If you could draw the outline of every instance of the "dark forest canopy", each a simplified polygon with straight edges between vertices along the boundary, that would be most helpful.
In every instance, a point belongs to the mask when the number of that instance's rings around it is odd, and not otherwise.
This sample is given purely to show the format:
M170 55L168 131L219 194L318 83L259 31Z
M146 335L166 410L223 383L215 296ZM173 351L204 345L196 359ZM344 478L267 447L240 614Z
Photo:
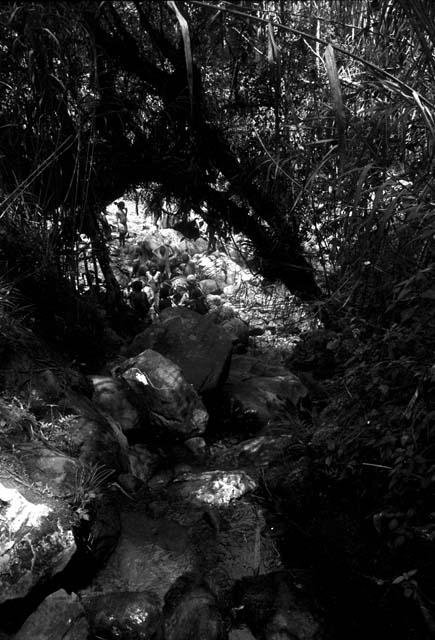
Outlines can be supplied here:
M279 279L305 300L321 296L312 265L320 272L323 291L332 296L338 291L354 297L376 285L382 305L392 290L382 291L383 281L401 281L431 261L434 121L434 3L399 0L336 2L269 1L222 3L188 1L184 2L92 2L2 3L0 8L1 150L1 215L15 236L37 238L51 253L48 259L68 276L76 263L74 252L79 232L90 236L109 289L116 289L99 224L99 211L127 191L142 185L154 194L150 202L157 210L164 197L176 200L181 220L191 209L223 232L242 232L255 247L258 267L267 278ZM17 261L15 245L2 238L10 270ZM42 260L34 247L28 268ZM26 272L27 251L19 267Z

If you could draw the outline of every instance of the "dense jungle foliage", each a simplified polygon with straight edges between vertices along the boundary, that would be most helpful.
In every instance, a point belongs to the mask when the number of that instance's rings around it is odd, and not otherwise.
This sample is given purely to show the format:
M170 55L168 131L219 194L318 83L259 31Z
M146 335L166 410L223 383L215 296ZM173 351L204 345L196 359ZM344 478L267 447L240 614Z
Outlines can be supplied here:
M320 430L311 447L310 502L301 516L309 533L332 541L358 576L386 600L400 603L420 617L422 629L434 633L435 447L435 219L434 166L435 122L435 4L430 0L309 0L144 2L3 2L0 7L0 246L2 271L0 285L0 345L3 350L10 339L26 340L26 325L77 357L95 352L105 322L119 323L122 304L105 243L101 212L115 199L140 187L150 210L158 214L165 202L172 201L182 222L193 211L224 237L241 232L255 255L252 265L268 281L280 280L320 315L323 327L303 336L289 364L312 386L311 419ZM79 294L80 237L91 239L91 259L105 278L97 300ZM343 525L331 533L322 525L333 512Z

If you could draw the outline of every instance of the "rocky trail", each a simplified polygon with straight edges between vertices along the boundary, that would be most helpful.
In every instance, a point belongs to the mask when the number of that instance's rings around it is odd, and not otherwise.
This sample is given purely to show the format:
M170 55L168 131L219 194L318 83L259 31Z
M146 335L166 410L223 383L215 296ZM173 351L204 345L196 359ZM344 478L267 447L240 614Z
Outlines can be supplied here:
M208 294L210 310L205 316L176 306L165 310L127 344L103 370L86 377L69 368L32 335L8 354L2 365L2 380L7 390L1 401L0 476L0 626L2 639L124 639L129 640L284 639L315 640L325 636L322 611L300 566L293 571L283 559L282 525L274 495L286 496L296 506L306 467L306 444L312 436L309 424L301 418L309 394L302 381L285 367L284 357L298 337L288 329L310 321L277 286L266 291L231 250L208 253L203 240L187 241L175 230L143 228L143 219L131 220L126 248L118 248L114 216L108 215L112 228L112 257L121 287L127 286L140 243L165 240L192 257L200 281L217 281L219 293Z

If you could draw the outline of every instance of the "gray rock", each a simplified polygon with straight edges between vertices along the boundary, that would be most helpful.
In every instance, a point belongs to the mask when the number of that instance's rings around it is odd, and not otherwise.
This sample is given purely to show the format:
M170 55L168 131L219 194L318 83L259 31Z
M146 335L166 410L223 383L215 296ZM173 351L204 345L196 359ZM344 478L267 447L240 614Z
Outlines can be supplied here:
M116 544L119 531L119 519L118 514L111 501L108 489L109 483L115 479L116 475L114 471L97 463L92 465L84 464L80 461L55 451L39 442L34 442L16 447L16 451L20 453L20 457L27 476L37 485L49 490L51 495L64 498L71 506L75 513L75 517L85 519L87 523L89 542L85 545L90 551L89 564L96 565L103 562L111 552Z
M150 425L160 436L171 435L186 439L204 432L208 419L208 415L200 398L192 386L186 382L179 367L168 359L155 351L148 349L137 356L122 363L117 370L132 386L137 394L142 396L148 406Z
M76 550L72 528L73 522L72 514L63 501L48 497L14 481L0 482L0 604L13 599L24 598L35 586L46 582L66 567Z
M89 627L84 610L76 594L68 594L63 590L59 590L47 597L29 617L14 637L14 640L86 640L90 637L89 632Z

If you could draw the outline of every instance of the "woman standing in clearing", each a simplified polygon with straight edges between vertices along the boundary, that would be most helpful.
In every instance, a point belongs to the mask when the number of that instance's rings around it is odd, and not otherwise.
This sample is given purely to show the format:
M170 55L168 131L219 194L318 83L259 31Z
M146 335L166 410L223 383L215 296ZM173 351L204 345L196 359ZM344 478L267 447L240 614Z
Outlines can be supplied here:
M124 202L120 200L120 202L115 203L117 207L116 215L118 228L119 237L119 241L120 247L125 247L125 239L128 233L127 218L128 212Z

